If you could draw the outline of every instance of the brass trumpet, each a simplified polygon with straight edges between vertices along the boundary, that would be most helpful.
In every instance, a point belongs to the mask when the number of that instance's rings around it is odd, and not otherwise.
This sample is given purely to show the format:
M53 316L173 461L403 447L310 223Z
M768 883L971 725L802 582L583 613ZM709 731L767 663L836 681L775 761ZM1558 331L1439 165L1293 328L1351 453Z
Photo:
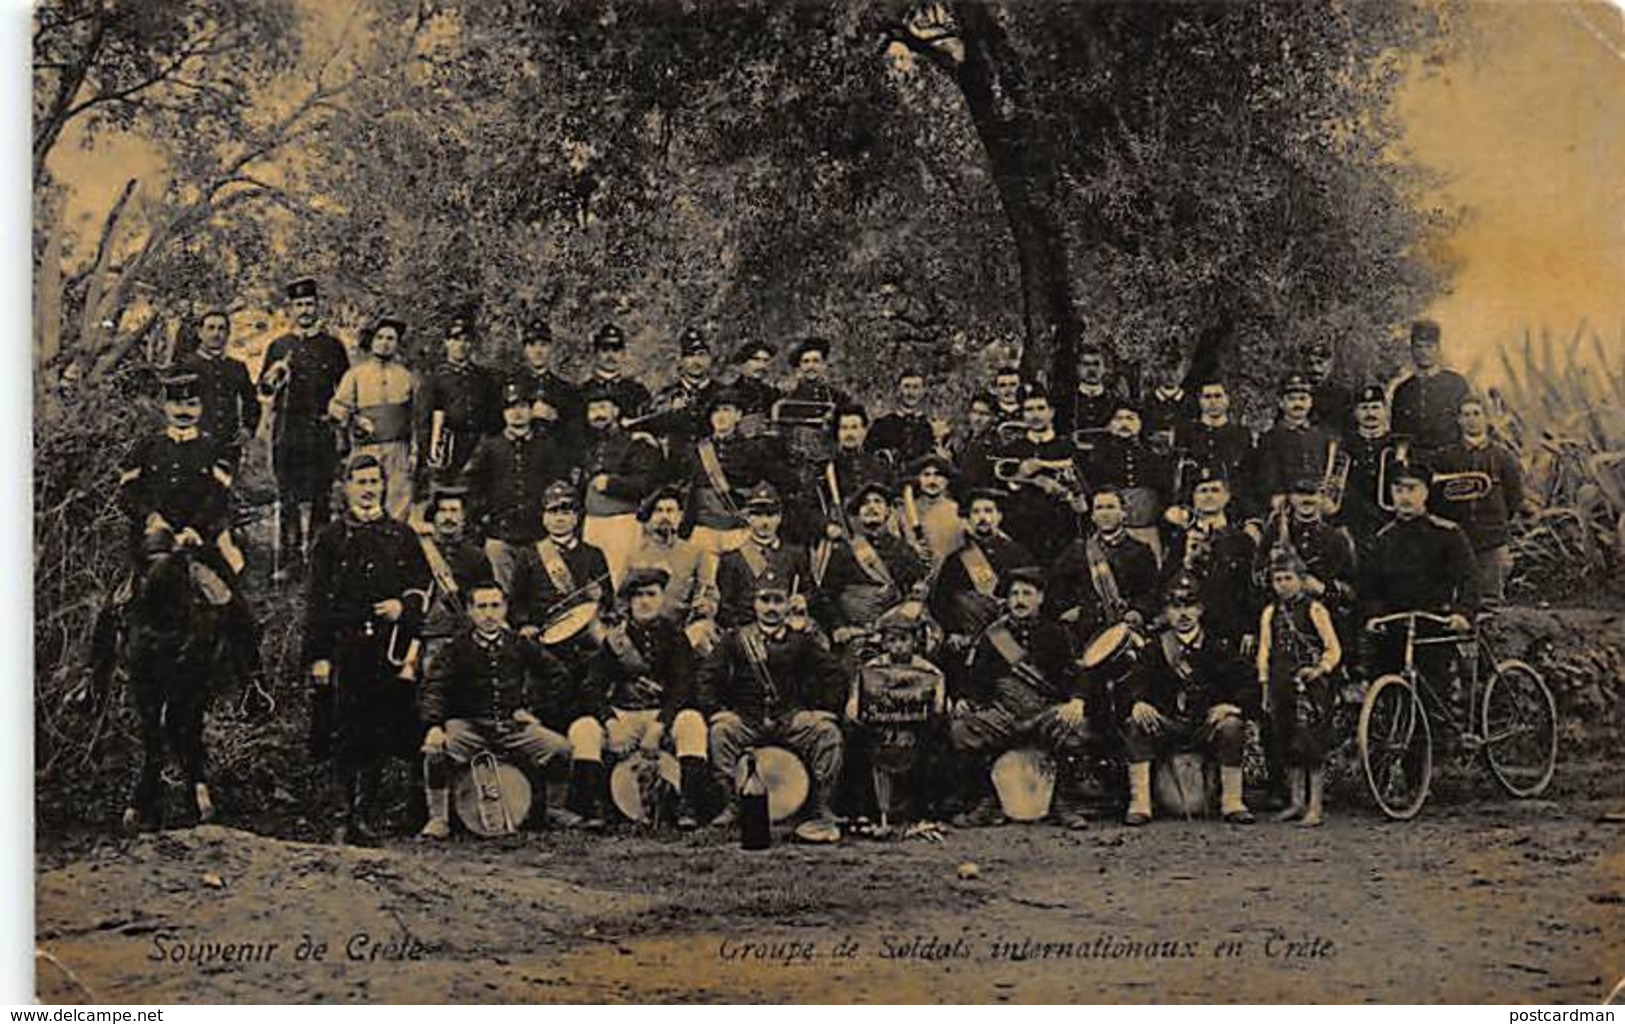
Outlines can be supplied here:
M1328 448L1327 461L1320 488L1320 493L1326 505L1327 514L1332 515L1340 510L1346 495L1347 485L1352 465L1352 460L1348 453L1342 449L1336 440L1332 440Z
M835 404L830 402L783 398L774 402L769 413L770 424L775 428L800 428L815 427L821 429L829 428L834 422Z
M433 470L443 470L449 467L455 442L454 432L445 425L445 411L437 408L432 415L427 464Z
M1039 474L1057 473L1058 482L1065 484L1072 484L1076 482L1076 472L1072 459L1032 459L1038 466L1038 474L1027 476L1021 475L1021 464L1030 460L1016 457L995 457L991 462L995 478L1005 483L1020 484L1032 483Z

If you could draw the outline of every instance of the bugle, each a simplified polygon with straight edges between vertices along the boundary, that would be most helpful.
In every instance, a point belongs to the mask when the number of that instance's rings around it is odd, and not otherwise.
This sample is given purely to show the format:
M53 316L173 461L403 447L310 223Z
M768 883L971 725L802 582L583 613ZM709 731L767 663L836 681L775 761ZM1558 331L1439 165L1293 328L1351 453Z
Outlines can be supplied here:
M1352 460L1348 453L1342 449L1336 440L1331 440L1328 450L1327 461L1320 487L1320 493L1326 506L1327 515L1334 514L1340 510L1345 498L1348 481L1352 466Z
M277 394L286 386L291 376L291 353L267 367L261 376L260 383L261 389L272 394Z
M455 440L454 433L445 423L445 411L437 408L432 414L427 463L431 469L442 470L449 468Z

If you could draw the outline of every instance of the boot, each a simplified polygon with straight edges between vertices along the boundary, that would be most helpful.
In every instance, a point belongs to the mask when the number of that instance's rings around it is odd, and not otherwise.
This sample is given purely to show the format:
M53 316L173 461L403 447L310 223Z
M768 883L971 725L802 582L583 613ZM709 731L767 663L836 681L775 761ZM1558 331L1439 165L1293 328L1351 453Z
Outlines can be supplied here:
M605 771L601 761L572 760L571 764L566 802L566 807L578 816L578 826L588 829L602 829L605 824L603 813L603 796L605 784Z
M1307 770L1308 806L1301 822L1303 826L1314 827L1322 824L1323 799L1324 795L1324 768L1317 767Z
M817 844L827 844L840 842L841 836L840 828L832 806L833 794L831 790L834 786L820 783L817 788L813 812L810 818L799 825L795 831L796 837L805 842Z
M1082 830L1088 827L1089 821L1083 810L1078 775L1080 768L1073 759L1062 756L1059 760L1053 799L1048 819L1053 823L1068 830Z
M687 756L679 759L681 776L679 790L679 805L676 824L678 828L685 831L697 828L699 823L699 808L701 804L701 795L708 771L707 761L704 757Z
M216 818L216 811L208 785L200 781L194 784L194 796L197 809L199 824L208 824Z
M1284 822L1296 819L1303 816L1305 809L1305 777L1302 769L1293 766L1287 769L1290 792L1290 799L1288 805L1275 816L1275 820Z
M1152 818L1151 787L1151 761L1136 761L1129 765L1130 800L1124 823L1129 826L1141 826L1150 822Z
M1255 817L1243 801L1243 770L1241 766L1221 766L1220 772L1221 782L1221 810L1225 821L1232 824L1249 825L1255 822Z
M426 758L424 768L425 781L424 792L427 809L427 820L419 834L422 838L438 840L449 838L451 832L449 820L450 798L443 759L438 758Z

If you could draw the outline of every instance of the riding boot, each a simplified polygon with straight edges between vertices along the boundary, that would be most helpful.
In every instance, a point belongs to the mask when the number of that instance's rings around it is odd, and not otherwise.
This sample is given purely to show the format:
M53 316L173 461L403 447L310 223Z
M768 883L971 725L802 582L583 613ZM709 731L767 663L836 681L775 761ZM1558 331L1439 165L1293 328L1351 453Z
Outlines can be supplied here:
M451 832L449 818L450 808L449 779L444 755L427 755L424 760L424 794L429 818L418 835L428 839L444 839L449 837Z
M680 772L679 803L677 824L680 829L689 830L698 827L704 789L709 773L707 758L694 756L679 757Z
M1129 807L1124 819L1125 825L1136 826L1147 824L1152 819L1151 786L1151 761L1137 761L1130 763L1128 769L1130 792Z
M1253 813L1247 808L1243 800L1243 767L1239 766L1220 766L1221 788L1221 811L1225 820L1229 823L1247 825L1253 824L1255 820Z

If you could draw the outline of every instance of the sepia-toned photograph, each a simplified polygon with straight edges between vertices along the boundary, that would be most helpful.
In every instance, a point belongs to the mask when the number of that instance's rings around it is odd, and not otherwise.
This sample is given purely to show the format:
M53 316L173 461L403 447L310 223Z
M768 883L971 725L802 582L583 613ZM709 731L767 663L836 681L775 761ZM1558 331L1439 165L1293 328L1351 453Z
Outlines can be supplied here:
M30 12L32 160L32 491L32 658L33 976L41 1003L1595 1004L1625 999L1625 15L1592 0L39 0Z

